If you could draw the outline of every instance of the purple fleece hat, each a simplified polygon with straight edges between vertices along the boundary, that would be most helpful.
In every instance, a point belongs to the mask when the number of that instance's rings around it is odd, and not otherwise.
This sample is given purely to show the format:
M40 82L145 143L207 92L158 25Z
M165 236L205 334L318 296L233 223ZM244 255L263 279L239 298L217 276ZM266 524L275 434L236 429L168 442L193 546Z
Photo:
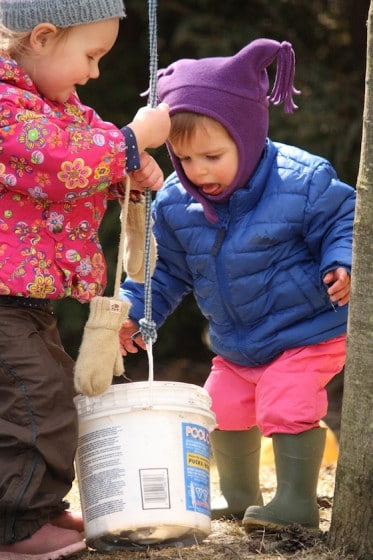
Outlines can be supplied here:
M284 102L286 112L291 113L296 107L291 95L300 93L293 87L295 60L295 55L290 43L261 38L253 41L233 56L198 59L182 59L158 72L158 101L168 103L170 107L170 115L186 111L202 114L217 120L227 129L237 145L239 157L239 168L231 185L221 194L217 196L205 195L188 180L183 171L181 164L168 144L168 148L173 165L185 189L203 205L206 218L211 222L217 222L216 211L209 201L226 202L233 192L246 185L258 165L265 145L269 123L269 102L277 105ZM272 94L268 97L269 82L266 68L273 62L277 57L277 70Z

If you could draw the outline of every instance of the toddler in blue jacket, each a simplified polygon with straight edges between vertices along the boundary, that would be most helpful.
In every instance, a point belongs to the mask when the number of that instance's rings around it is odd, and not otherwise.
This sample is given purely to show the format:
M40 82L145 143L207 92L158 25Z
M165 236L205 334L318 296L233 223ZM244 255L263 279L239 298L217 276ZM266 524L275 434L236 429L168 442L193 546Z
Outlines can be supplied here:
M325 443L325 429L319 426L327 411L326 384L343 368L349 295L355 192L352 187L342 182L329 162L297 147L271 141L268 137L269 105L284 103L286 113L294 110L294 52L290 43L258 38L231 57L179 60L158 74L159 100L169 103L172 125L167 147L175 169L157 195L153 205L154 234L157 240L158 260L152 279L152 314L157 326L161 325L188 293L193 293L199 308L208 321L211 347L215 354L206 384L217 420L217 428L210 436L219 474L222 496L212 504L212 517L243 516L243 524L248 532L260 527L277 530L295 522L315 531L320 527L316 494L320 466ZM131 302L130 319L123 324L120 334L123 354L139 350L132 338L144 313L144 286L128 277L122 285L121 296ZM277 491L272 501L263 506L259 477L259 465L261 434L272 437L277 475ZM267 68L274 60L278 63L274 85L270 96ZM144 348L143 339L136 338L137 345Z

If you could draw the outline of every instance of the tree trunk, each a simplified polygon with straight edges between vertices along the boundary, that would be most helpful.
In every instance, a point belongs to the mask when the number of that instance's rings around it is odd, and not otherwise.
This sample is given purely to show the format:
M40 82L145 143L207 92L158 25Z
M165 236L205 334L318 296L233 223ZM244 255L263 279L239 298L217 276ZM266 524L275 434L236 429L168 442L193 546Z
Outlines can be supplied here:
M357 202L354 229L353 261L347 344L347 358L345 370L345 383L342 412L340 450L336 476L335 498L329 535L329 546L333 549L339 549L351 554L358 560L371 560L373 556L373 436L373 248L373 43L373 5L371 0L368 19L367 57L365 100L363 122L362 147L357 185Z

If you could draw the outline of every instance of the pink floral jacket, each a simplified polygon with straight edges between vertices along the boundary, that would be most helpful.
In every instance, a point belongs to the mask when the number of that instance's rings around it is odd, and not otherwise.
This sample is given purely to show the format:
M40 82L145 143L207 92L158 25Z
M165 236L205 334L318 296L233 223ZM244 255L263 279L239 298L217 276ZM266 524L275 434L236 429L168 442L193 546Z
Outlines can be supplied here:
M19 66L4 53L0 53L0 295L15 295L27 297L57 299L70 296L86 303L94 296L102 294L106 283L106 266L98 235L98 229L106 208L108 198L120 197L123 193L118 184L127 174L127 147L125 137L117 127L100 119L93 109L83 105L74 93L65 104L54 103L41 96L30 79ZM138 158L136 141L132 134L131 150L134 158Z

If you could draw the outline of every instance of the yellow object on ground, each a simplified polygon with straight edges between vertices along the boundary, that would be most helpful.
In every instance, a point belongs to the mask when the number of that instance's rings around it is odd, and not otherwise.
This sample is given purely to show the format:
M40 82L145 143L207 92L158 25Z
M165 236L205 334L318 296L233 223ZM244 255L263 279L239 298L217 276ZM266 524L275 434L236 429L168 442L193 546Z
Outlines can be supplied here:
M326 443L322 462L322 466L326 466L337 462L339 449L338 442L333 432L328 427L327 430ZM261 465L269 465L274 464L274 458L271 438L263 437L262 443L261 454ZM325 423L321 422L320 425L323 427L327 427Z

